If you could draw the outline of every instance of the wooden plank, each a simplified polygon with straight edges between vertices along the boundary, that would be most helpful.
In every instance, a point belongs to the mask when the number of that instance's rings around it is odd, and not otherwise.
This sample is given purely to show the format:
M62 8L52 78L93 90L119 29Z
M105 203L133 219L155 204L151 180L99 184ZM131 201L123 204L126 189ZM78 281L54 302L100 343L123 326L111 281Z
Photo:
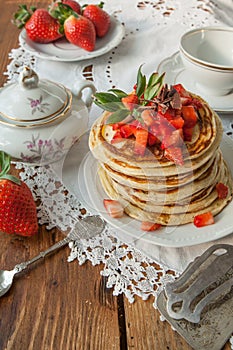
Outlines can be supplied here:
M106 289L100 274L101 266L92 267L91 263L87 263L80 267L77 261L68 263L67 259L69 252L68 246L36 263L15 277L13 285L9 292L0 299L0 349L23 349L100 349L119 349L120 337L118 329L117 299L112 297L112 292ZM49 232L42 228L39 235L29 238L11 236L1 233L0 238L0 268L10 269L17 263L29 259L42 250L49 246L62 237L55 229Z

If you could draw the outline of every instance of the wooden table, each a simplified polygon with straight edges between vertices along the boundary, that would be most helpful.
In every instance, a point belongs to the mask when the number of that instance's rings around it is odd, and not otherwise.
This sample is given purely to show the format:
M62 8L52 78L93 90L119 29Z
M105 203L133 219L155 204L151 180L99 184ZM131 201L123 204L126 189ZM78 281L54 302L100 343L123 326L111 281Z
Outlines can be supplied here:
M159 312L155 310L152 304L152 300L143 301L139 298L131 305L123 295L114 298L111 290L106 288L105 279L100 276L102 265L93 267L90 262L80 266L77 261L68 264L69 247L65 247L56 253L37 263L15 277L14 284L8 293L0 299L0 350L49 350L109 350L113 349L158 350L188 350L192 348L165 322L161 322L159 318ZM57 229L47 231L45 227L40 227L38 235L31 238L24 238L17 236L9 236L3 233L0 234L0 269L12 269L14 265L31 258L63 237L62 233ZM21 2L29 5L36 4L38 8L48 6L48 1L34 1L6 0L0 2L0 86L4 84L7 78L3 75L9 62L8 54L11 49L18 47L18 39L19 31L11 22L12 16ZM224 350L230 350L229 343L225 345ZM17 172L12 166L12 174Z

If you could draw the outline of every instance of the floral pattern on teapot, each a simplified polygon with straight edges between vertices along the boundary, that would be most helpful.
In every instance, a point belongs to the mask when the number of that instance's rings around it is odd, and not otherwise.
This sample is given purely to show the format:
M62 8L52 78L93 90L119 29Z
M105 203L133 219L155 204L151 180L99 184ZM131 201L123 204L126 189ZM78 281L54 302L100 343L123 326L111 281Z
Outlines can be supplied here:
M37 111L42 112L40 113L45 113L45 111L49 109L50 104L46 102L43 102L43 98L41 95L39 99L33 99L28 97L30 108L31 106L31 111L32 115Z
M40 134L39 133L36 137L32 134L32 139L24 142L26 145L27 150L32 154L30 155L29 156L28 151L25 155L22 151L20 155L20 156L23 162L32 163L38 163L42 160L44 162L55 160L62 157L65 153L66 148L65 146L66 140L70 137L64 137L59 140L55 139L57 138L51 139L47 139L43 140L40 136ZM72 137L71 145L73 145L78 139L77 137Z

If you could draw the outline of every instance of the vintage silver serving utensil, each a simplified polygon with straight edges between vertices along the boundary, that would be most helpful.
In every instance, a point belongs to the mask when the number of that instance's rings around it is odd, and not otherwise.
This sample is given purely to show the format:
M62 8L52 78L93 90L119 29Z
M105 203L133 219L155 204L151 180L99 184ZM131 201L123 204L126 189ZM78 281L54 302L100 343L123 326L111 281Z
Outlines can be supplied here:
M216 244L208 249L199 257L197 257L175 281L167 284L164 290L159 295L157 301L158 308L165 318L179 334L183 336L193 349L212 350L218 350L222 348L225 343L229 338L233 331L233 246L226 244Z
M92 216L88 216L81 220L77 221L74 227L66 237L62 240L56 243L30 260L16 265L11 271L5 270L0 270L0 297L4 295L9 290L12 285L14 276L25 269L31 264L60 248L68 243L73 240L84 239L88 239L97 235L101 233L105 226L105 221L101 219L101 217L97 215Z

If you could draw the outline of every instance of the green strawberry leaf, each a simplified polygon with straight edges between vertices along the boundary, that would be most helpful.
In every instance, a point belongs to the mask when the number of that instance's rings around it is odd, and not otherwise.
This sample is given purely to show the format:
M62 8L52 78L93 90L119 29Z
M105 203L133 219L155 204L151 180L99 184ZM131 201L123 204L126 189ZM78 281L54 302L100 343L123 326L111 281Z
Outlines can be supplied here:
M19 185L21 184L21 180L19 178L7 173L10 171L10 167L11 157L6 153L2 151L0 151L0 170L1 168L0 176L0 180L2 179L6 179L11 181Z
M129 110L127 109L119 109L113 113L109 116L107 120L107 124L114 124L119 122L125 119L129 114Z

